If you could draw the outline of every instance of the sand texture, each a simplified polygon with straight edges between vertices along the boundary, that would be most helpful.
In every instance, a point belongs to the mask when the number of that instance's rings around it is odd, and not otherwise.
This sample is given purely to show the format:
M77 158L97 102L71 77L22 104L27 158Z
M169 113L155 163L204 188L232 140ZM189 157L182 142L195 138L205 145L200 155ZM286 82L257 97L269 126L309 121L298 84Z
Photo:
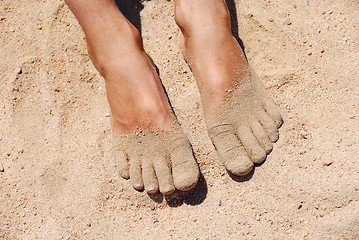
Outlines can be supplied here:
M141 29L145 48L159 69L161 78L185 134L189 139L203 176L196 188L188 192L180 192L168 197L160 195L148 196L146 192L136 192L130 182L121 178L114 158L108 106L103 79L93 66L87 54L85 38L78 22L62 0L45 1L0 0L0 239L322 239L359 239L359 231L359 3L353 0L340 1L328 0L317 1L279 0L266 1L238 0L231 4L232 23L243 43L249 62L278 106L284 120L279 139L268 158L247 177L230 177L214 149L207 132L198 90L192 73L181 56L178 45L179 31L173 19L173 3L165 0L146 1L143 6L137 5L136 12L125 12Z

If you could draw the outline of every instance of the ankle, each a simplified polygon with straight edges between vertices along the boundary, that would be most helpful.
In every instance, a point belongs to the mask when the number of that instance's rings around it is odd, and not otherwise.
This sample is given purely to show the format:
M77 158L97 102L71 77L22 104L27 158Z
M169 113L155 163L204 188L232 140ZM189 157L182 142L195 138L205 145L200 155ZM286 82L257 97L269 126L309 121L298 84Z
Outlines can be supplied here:
M127 58L137 54L144 54L141 36L138 30L129 22L125 21L120 23L108 23L107 26L104 26L95 33L90 32L85 32L87 40L87 47L89 56L98 71L102 74L103 70L107 66L112 64L112 62L117 62L117 64L122 60L126 60Z
M196 32L200 29L204 31L221 30L227 30L231 31L230 22L230 15L226 4L224 0L175 0L175 20L177 24L180 28L182 32L185 36L191 35Z
M121 14L113 0L64 0L70 9L74 14L78 20L81 26L85 31L101 24L100 22L105 22L111 19L120 14Z

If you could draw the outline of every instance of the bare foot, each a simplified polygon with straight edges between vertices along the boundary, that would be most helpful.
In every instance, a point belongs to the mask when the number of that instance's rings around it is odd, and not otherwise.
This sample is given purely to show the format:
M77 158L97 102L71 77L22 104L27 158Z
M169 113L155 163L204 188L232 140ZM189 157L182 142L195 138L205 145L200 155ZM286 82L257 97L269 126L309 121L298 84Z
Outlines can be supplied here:
M184 38L184 52L186 60L191 67L196 78L204 108L208 132L227 170L233 174L240 176L248 174L252 169L255 163L261 163L272 150L272 143L279 138L278 129L282 123L282 118L275 104L260 81L249 67L242 50L231 32L230 17L226 4L224 0L176 0L176 21L182 31Z
M79 0L67 0L68 5L78 18L87 38L88 50L91 59L96 68L105 79L107 95L111 111L111 123L116 143L116 153L120 175L125 178L130 180L134 188L138 190L144 189L149 193L155 193L159 191L164 194L172 193L176 189L184 191L193 188L197 183L199 176L198 166L193 156L190 144L180 127L172 111L158 75L151 61L144 51L138 30L126 20L115 5L114 1L93 0L89 1ZM90 11L92 7L94 11Z

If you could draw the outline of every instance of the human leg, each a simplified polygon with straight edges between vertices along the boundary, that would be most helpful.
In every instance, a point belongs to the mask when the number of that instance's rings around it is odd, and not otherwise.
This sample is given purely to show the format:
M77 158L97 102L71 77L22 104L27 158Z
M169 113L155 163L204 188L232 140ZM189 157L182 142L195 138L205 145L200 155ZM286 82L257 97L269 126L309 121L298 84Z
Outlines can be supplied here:
M199 175L199 169L193 157L191 147L180 127L172 111L158 75L151 61L144 51L139 31L121 14L113 0L65 0L69 7L77 18L86 35L89 55L95 67L105 79L107 96L111 112L111 124L117 143L117 157L121 176L130 179L134 188L140 190L144 188L150 193L160 192L167 194L173 192L176 188L180 190L189 190L197 183Z
M282 118L273 101L260 81L251 70L241 48L231 32L230 15L225 0L175 0L175 15L176 21L184 36L184 54L194 74L199 88L204 109L208 132L225 166L231 173L239 176L248 174L256 163L263 162L272 149L272 143L278 139L278 129L282 123Z

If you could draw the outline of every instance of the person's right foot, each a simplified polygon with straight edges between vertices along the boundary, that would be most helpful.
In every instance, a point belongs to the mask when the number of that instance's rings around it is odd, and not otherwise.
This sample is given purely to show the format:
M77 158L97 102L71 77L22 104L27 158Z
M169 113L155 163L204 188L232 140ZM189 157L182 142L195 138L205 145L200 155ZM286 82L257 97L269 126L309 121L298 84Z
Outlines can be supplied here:
M120 24L115 22L107 21L107 26L96 32L86 32L89 54L92 61L97 69L105 79L107 95L111 111L111 123L114 134L115 148L119 171L121 176L126 179L130 178L133 187L138 190L144 189L149 193L155 193L159 191L164 194L170 194L176 189L183 191L189 190L195 186L199 177L199 168L194 158L190 144L180 127L172 111L168 100L154 66L144 51L138 30L128 22Z

